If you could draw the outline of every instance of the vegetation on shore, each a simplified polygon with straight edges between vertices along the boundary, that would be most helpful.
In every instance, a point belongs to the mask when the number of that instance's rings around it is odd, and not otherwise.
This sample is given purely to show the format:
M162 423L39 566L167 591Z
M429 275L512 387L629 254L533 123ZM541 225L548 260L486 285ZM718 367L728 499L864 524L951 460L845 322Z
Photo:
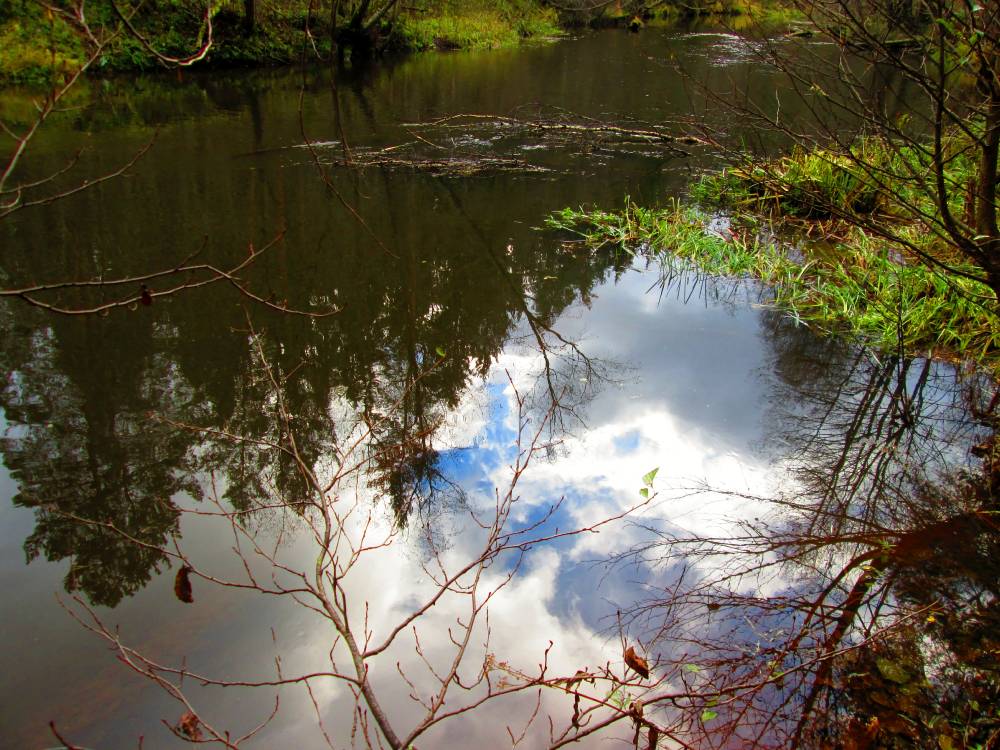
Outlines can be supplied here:
M625 0L610 4L549 5L545 0L419 0L411 4L386 3L387 12L365 10L370 4L334 0L310 4L300 0L216 0L211 3L212 45L199 65L242 66L285 64L310 59L383 51L490 49L514 46L528 40L553 38L573 26L617 26L637 29L646 24L674 23L685 17L723 16L749 23L785 23L792 17L780 0L721 0L682 4L669 0L652 7ZM10 0L0 7L0 84L47 84L77 70L88 57L88 41L68 16L61 16L34 0ZM189 56L207 38L205 3L201 0L159 0L138 6L129 18L134 28L160 54L175 57ZM138 37L126 28L110 0L89 0L85 8L88 25L109 41L91 67L106 72L156 69L160 64ZM247 19L247 4L256 5L252 22ZM118 8L128 15L128 6L119 3Z
M935 211L918 192L904 187L890 195L870 182L847 161L821 151L797 151L757 169L731 169L704 176L691 190L691 205L675 203L661 209L645 209L629 203L619 212L566 209L549 217L548 226L577 233L589 244L615 243L635 252L651 252L669 264L681 263L710 275L758 280L771 290L771 303L800 322L827 333L845 335L881 351L974 360L995 371L1000 367L1000 319L995 294L978 277L978 268L956 256L921 221L921 211ZM872 158L887 160L920 159L918 152L884 149L877 157L871 153L881 147L870 141L857 144ZM974 165L959 155L949 161L949 180L962 182ZM880 222L892 222L894 233L907 238L907 246L886 242L877 231Z

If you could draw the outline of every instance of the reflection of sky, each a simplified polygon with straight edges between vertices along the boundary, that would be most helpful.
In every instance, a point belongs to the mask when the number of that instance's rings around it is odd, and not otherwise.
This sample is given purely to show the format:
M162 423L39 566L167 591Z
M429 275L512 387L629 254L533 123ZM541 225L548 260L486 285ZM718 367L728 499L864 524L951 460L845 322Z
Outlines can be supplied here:
M749 509L734 507L731 498L703 493L692 495L685 489L700 484L742 492L763 491L766 470L751 454L751 446L759 441L763 395L756 373L768 356L759 334L755 311L737 306L716 306L648 293L649 275L633 273L597 292L583 332L581 322L570 315L558 330L568 336L581 335L587 355L631 367L627 382L607 384L585 411L586 429L575 429L547 459L539 457L517 486L521 504L515 521L521 528L541 521L553 505L562 502L537 535L589 525L638 503L643 475L658 467L654 488L658 493L654 507L639 512L644 522L663 527L710 533L722 532ZM559 555L557 608L566 614L575 606L591 628L601 629L612 600L625 603L640 590L619 573L608 574L597 597L594 582L603 575L587 562L629 548L646 534L634 525L619 523L598 533L566 538L551 546ZM540 364L522 353L503 356L491 380L489 418L480 435L463 453L463 465L476 465L492 473L487 489L509 482L510 446L515 438L513 412L516 405L508 374L522 391Z
M717 306L646 294L650 276L630 272L617 284L600 287L586 316L570 315L558 325L563 336L580 336L587 355L623 365L624 382L593 383L597 396L584 409L585 428L576 424L556 449L536 456L519 481L510 530L541 524L530 533L537 538L596 523L639 503L643 475L657 467L654 504L637 512L635 520L662 528L722 532L749 510L720 495L691 494L686 488L701 482L743 492L761 488L766 474L749 449L759 439L762 395L753 373L767 360L754 312L748 308ZM622 662L610 615L668 582L677 571L646 566L608 570L592 562L640 542L647 533L634 523L618 522L588 533L529 548L515 577L490 604L490 644L484 651L485 630L477 633L464 675L474 676L487 651L526 674L535 671L551 639L550 674L573 674L579 668ZM150 649L151 655L175 663L184 655L204 672L235 678L273 676L274 653L281 653L284 674L321 668L333 639L329 625L290 601L261 598L195 581L195 606L183 606L171 598L172 570L108 615L109 624L120 624L125 641ZM510 482L516 447L517 406L511 380L525 394L538 376L539 356L523 347L503 353L487 381L469 390L435 441L441 472L465 490L472 508L488 511ZM418 523L390 548L373 551L346 580L349 600L368 604L356 627L366 618L375 639L434 593L420 567L436 543L444 562L453 566L474 556L484 537L460 508L431 508L424 517L433 537L424 540ZM128 720L106 721L97 706L106 701L121 711L126 697L114 691L114 667L95 640L65 619L56 639L69 644L80 666L95 676L74 679L73 694L94 695L68 716L82 729L76 741L120 747L161 718L176 718L180 711L150 686L130 687ZM419 687L429 686L407 630L394 648L372 662L372 678L400 725L416 721L419 715L395 669L398 662ZM190 516L183 521L183 545L199 564L221 574L240 577L225 524ZM431 735L428 747L466 747L477 740L490 747L505 734L504 724L531 708L515 699L504 711L478 711L475 720L460 718ZM261 735L261 746L280 744L314 747L319 741L311 705L301 688L283 690L281 719ZM221 723L245 730L269 708L272 692L194 691L200 706ZM451 660L450 643L440 636L468 613L463 597L447 597L417 623L425 656L438 665ZM335 736L345 724L348 694L341 684L317 681L314 692ZM307 534L281 548L281 560L307 570L316 550ZM363 488L360 507L375 507L370 534L391 534L391 513ZM563 723L568 719L564 696L546 694L543 708ZM486 585L499 583L516 560L509 554L486 572ZM36 563L33 569L60 575L61 566ZM538 429L539 414L531 412L527 430ZM73 698L56 694L52 705L68 705ZM17 670L31 674L29 663Z
M518 481L509 531L532 528L531 537L544 537L596 524L640 503L644 475L657 467L653 501L626 520L529 548L521 559L508 553L484 573L483 591L497 584L520 562L516 576L490 601L489 644L484 626L477 631L462 675L470 682L489 653L521 672L533 674L552 641L549 676L607 664L620 671L622 656L613 616L674 583L683 568L678 562L608 567L601 562L648 540L653 530L725 536L742 519L762 514L760 506L722 493L766 494L773 475L755 450L763 442L774 353L750 304L709 304L677 294L648 294L649 275L633 272L596 290L590 312L573 311L557 324L560 334L576 340L619 381L589 382L596 395L553 450L540 452ZM159 718L177 719L181 711L145 681L120 682L120 669L99 644L50 602L65 566L38 561L24 571L15 561L31 525L29 512L7 508L12 524L1 541L8 590L17 590L13 604L44 617L30 633L23 622L11 630L15 642L4 661L7 673L26 675L24 696L50 695L48 700L8 698L35 725L42 727L51 716L62 716L80 744L101 747L129 746L142 731L152 740ZM274 656L280 653L284 675L323 669L334 638L329 624L288 599L264 598L195 580L195 605L182 605L172 597L172 569L105 617L130 642L155 658L235 680L274 677ZM377 549L377 540L394 532L393 515L372 488L357 488L359 509L375 508L368 521L373 549L344 580L349 601L357 603L355 628L369 627L373 643L436 592L423 570L436 547L443 564L451 570L478 554L485 533L470 521L464 503L431 503L390 547ZM542 358L521 342L504 351L486 381L471 385L435 439L439 470L463 490L469 505L483 518L509 485L517 454L517 399L536 385ZM421 717L397 668L425 693L434 686L414 650L414 635L408 628L390 650L371 661L371 680L399 726L410 726ZM528 698L507 701L437 728L418 747L496 746L506 735L506 725L530 713L534 704ZM181 543L199 565L220 576L241 577L240 567L231 554L231 530L220 520L188 516L183 520ZM280 719L262 733L258 746L318 747L321 741L309 696L299 687L282 689ZM243 732L270 711L273 691L201 690L191 686L199 707L220 724ZM454 652L445 634L468 615L467 599L449 594L415 623L425 657L435 665L449 664ZM337 744L349 732L350 696L342 682L315 681L314 695ZM770 631L790 624L782 613L731 621L710 613L702 626L730 628L732 639L768 640ZM317 553L309 534L297 534L279 547L279 559L294 569L308 570ZM570 718L564 694L545 693L541 711L563 724ZM790 581L744 582L742 592L764 595L788 589ZM528 435L540 427L538 410L526 411ZM631 642L656 623L643 621L627 636ZM527 745L539 742L548 730L542 721ZM161 731L152 747L174 747ZM39 637L53 648L38 650ZM452 707L465 698L456 690ZM584 747L603 746L598 737Z

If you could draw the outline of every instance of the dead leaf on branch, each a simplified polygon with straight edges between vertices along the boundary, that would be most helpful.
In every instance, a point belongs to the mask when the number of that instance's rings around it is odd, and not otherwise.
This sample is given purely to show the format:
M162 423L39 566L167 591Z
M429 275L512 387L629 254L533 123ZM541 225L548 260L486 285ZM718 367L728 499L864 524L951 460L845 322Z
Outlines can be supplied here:
M186 712L180 719L175 727L176 731L182 736L191 740L200 740L204 739L200 724L199 718L194 714L190 712Z
M176 575L174 585L174 591L178 600L187 603L193 603L193 593L189 575L192 569L189 565L185 565L180 568Z
M577 671L573 677L566 681L566 686L568 690L573 688L582 682L588 682L593 685L595 684L596 676L588 671L582 669Z
M629 646L624 653L624 658L626 665L643 678L648 680L649 676L649 669L648 662L642 657L637 654L632 646Z

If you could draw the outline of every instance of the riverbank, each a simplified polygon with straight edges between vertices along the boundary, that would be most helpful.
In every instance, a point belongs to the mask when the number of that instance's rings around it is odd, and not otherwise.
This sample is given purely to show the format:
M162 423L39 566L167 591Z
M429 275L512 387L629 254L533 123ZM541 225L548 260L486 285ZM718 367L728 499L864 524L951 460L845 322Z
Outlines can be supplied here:
M129 17L130 30L110 4L88 4L87 28L71 15L61 16L28 0L13 0L0 11L0 85L52 83L77 70L93 55L90 71L119 72L151 70L162 66L156 55L178 59L188 58L212 41L197 64L202 67L246 67L292 64L305 60L391 52L504 48L558 37L573 28L590 26L638 29L700 18L727 20L734 26L765 25L776 28L794 18L778 0L719 0L699 5L664 3L649 11L626 1L594 7L552 6L538 0L422 0L404 6L393 0L386 4L364 3L346 8L342 3L312 5L286 0L265 5L249 0L216 4L208 20L198 0L144 6ZM246 9L256 4L251 24ZM95 39L103 43L95 53Z
M657 208L643 208L628 201L621 212L566 209L549 217L548 226L574 233L592 247L610 243L654 255L668 268L680 264L712 276L755 280L767 288L770 303L800 323L827 334L841 335L881 352L974 362L994 373L1000 372L1000 316L995 293L980 278L983 271L954 253L926 222L936 209L920 194L890 193L867 180L843 160L823 151L801 152L760 165L758 169L732 168L705 175L692 186L688 200ZM964 185L973 166L968 158L954 158L948 163L947 181ZM886 159L918 159L918 152L886 151ZM878 146L871 142L858 145L870 153ZM886 240L889 226L897 242Z

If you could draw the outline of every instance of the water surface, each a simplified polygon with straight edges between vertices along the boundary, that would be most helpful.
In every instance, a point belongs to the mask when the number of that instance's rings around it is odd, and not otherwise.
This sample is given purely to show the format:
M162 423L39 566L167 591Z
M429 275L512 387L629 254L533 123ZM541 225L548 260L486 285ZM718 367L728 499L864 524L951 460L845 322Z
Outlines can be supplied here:
M92 83L92 99L44 132L26 168L34 175L54 171L82 142L87 148L74 175L114 169L156 136L154 146L126 176L7 220L0 227L7 284L118 276L171 267L189 256L227 268L272 243L240 278L271 305L337 313L326 318L282 314L217 284L101 316L56 316L20 303L3 307L6 439L0 574L7 592L3 744L12 748L51 746L50 719L73 741L89 747L179 747L159 719L176 722L183 710L147 680L131 672L62 608L87 618L73 594L151 658L235 681L274 678L278 653L286 673L323 662L334 640L330 624L286 598L262 597L195 578L194 604L179 603L173 592L177 549L218 577L241 576L231 525L205 513L215 506L245 511L247 534L292 566L308 567L317 550L295 506L309 490L282 447L293 432L300 455L322 475L366 425L370 471L341 489L383 535L401 529L390 548L368 554L348 586L375 629L402 616L431 592L421 567L435 550L446 560L462 559L480 540L467 510L484 508L511 482L521 402L528 440L538 424L549 447L520 478L512 523L552 532L592 524L641 502L642 477L656 467L656 502L628 522L534 548L491 607L489 644L470 656L466 675L475 675L487 657L530 674L553 641L548 663L559 673L622 663L615 614L678 582L679 567L644 553L628 568L607 568L598 562L670 535L724 535L767 511L760 498L787 484L782 468L817 444L800 426L831 410L816 399L840 383L843 413L866 400L856 382L919 387L932 434L920 433L920 446L933 443L935 431L973 435L952 369L932 364L889 362L813 336L760 305L759 289L682 275L662 283L658 266L611 248L593 251L539 228L548 212L571 204L618 208L626 195L650 204L678 195L710 154L601 144L555 144L535 134L425 128L427 122L459 114L574 113L582 117L676 124L679 133L707 124L736 138L746 133L675 65L716 91L758 92L767 101L776 83L723 32L602 33L509 52L423 55L361 71L293 70L156 76ZM342 169L346 154L397 147L405 154L514 157L548 171L443 176L405 167ZM276 691L200 688L186 678L201 712L234 732L247 731L270 713ZM310 696L294 685L280 689L281 711L259 736L259 746L323 744ZM494 746L530 705L514 701L509 708L447 722L425 741L435 747ZM411 676L421 673L410 639L376 660L371 678L402 725L418 715L395 663ZM350 741L350 696L342 684L320 679L312 695L337 747ZM446 629L464 612L458 599L444 603L421 621L422 644L431 662L447 657ZM52 299L77 307L113 298L73 291ZM543 708L565 724L567 700L556 694ZM632 636L648 641L657 624L634 618ZM930 464L949 468L965 459L936 449ZM664 660L677 647L659 643Z

